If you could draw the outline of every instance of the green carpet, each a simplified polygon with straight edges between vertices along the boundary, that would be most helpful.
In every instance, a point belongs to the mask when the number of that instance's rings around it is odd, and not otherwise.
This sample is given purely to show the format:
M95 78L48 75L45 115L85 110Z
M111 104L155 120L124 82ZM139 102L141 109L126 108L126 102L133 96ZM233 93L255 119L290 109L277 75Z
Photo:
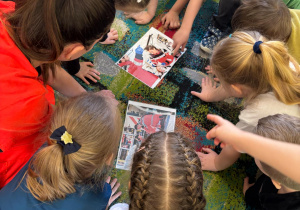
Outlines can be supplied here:
M135 24L133 20L129 19L125 19L121 12L117 12L116 19L113 26L118 30L119 40L113 45L102 45L98 44L88 53L84 55L84 60L89 60L97 63L96 67L101 73L101 78L100 83L87 86L80 82L88 91L96 91L106 88L112 90L116 97L120 102L120 108L124 119L127 101L130 100L165 106L177 109L176 127L176 131L181 133L190 139L198 152L203 147L215 148L212 141L207 140L205 136L208 130L215 125L206 119L206 114L211 113L218 114L234 123L238 122L238 116L241 106L238 100L229 100L225 102L213 103L206 103L195 97L190 94L191 90L201 91L200 81L205 74L204 68L210 61L199 57L199 43L204 35L208 26L211 22L212 16L217 10L217 2L210 0L205 2L195 20L187 47L187 52L179 60L159 85L154 90L148 87L124 71L119 69L114 63L121 58L121 57L150 27L154 27L165 33L163 29L160 25L160 19L165 12L171 8L175 1L159 0L158 8L155 17L150 24L141 26ZM226 170L219 172L203 172L204 176L204 190L207 203L206 209L246 209L242 192L243 180L246 174L251 177L255 176L256 170L254 162L249 156L244 155L233 166ZM120 189L123 193L117 202L129 202L127 186L130 174L126 171L113 169L112 176L116 176L121 183ZM183 17L184 11L180 16ZM166 33L174 33L170 31Z

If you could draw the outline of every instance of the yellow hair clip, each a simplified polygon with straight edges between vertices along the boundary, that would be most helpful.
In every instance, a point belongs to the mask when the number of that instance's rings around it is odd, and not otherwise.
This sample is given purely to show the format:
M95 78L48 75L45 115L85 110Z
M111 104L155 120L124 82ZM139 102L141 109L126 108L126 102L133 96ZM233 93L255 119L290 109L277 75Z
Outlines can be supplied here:
M73 144L72 137L72 135L67 132L66 130L62 136L61 135L61 140L66 144L70 143Z
M76 141L72 139L72 135L68 133L64 125L54 130L50 137L50 138L55 140L58 142L56 143L60 145L63 147L63 151L65 155L67 155L78 151L81 147Z

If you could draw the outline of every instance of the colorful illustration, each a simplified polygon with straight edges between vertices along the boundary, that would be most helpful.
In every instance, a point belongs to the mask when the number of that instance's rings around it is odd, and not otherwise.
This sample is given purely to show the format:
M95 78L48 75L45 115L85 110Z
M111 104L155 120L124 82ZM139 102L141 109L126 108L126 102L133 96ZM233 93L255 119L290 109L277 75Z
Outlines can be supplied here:
M174 131L175 126L176 110L174 109L168 108L152 105L131 101L129 101L121 140L118 154L116 168L121 169L128 170L132 169L131 168L132 159L134 154L139 148L142 142L151 134L159 131L163 131L170 132Z
M172 55L172 48L173 40L171 39L154 28L152 28L127 52L116 64L129 73L153 89L169 71L178 59L185 52L179 52L175 55Z

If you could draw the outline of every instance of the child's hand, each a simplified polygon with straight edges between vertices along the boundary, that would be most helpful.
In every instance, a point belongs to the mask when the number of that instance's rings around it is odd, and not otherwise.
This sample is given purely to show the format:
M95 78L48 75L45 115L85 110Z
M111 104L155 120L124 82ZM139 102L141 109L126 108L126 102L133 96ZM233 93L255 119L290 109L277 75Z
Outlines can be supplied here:
M91 84L85 79L88 78L94 82L96 83L98 79L99 80L100 80L100 76L99 78L100 73L96 70L90 67L91 66L95 66L90 62L80 62L80 68L79 72L75 74L77 77L81 79L88 85Z
M250 184L249 183L249 177L246 177L244 180L243 191L244 196L246 192L252 185L253 187L254 183Z
M178 13L175 12L170 10L167 14L165 14L161 20L162 23L165 29L176 29L180 27L180 22Z
M113 28L111 28L109 33L106 35L108 35L107 39L103 42L99 42L102 44L113 44L117 41L115 40L118 40L118 34L117 30L116 30Z
M107 183L111 185L112 193L110 198L108 202L107 208L105 209L109 209L108 208L111 204L113 202L123 193L121 191L117 192L118 188L120 187L120 183L117 183L117 179L116 178L111 181L111 177L109 176L106 181Z
M138 24L146 24L150 22L154 16L154 15L149 14L147 11L141 11L143 12L135 13L124 13L126 18L132 18L136 20L135 23Z
M197 152L198 156L199 157L201 162L201 166L202 170L214 171L218 171L215 165L215 158L218 156L217 153L212 150L208 148L202 148L203 151L207 153L208 154L205 154L201 152Z
M230 122L217 115L208 114L206 118L216 123L217 125L208 132L206 136L208 140L209 139L215 138L214 140L214 144L217 145L221 143L220 147L224 148L227 144L233 145L234 149L242 153L242 149L239 147L238 143L241 142L240 137L242 135L241 132L243 132Z
M206 74L211 74L215 76L216 76L211 66L209 65L205 67L206 72L208 73ZM221 81L216 77L214 77L214 81L219 82Z
M200 93L193 91L192 90L191 94L198 97L202 100L208 102L213 102L215 101L214 94L215 93L217 89L216 84L215 82L210 79L212 78L206 77L202 79L202 89L201 93Z
M188 41L189 37L189 32L184 30L179 29L174 35L173 38L173 42L174 40L172 48L174 49L173 51L173 55L177 55L176 54L180 48L181 46L181 51L184 51L184 49Z
M206 70L208 74L214 74L212 67L209 65L208 64L205 68L205 70Z

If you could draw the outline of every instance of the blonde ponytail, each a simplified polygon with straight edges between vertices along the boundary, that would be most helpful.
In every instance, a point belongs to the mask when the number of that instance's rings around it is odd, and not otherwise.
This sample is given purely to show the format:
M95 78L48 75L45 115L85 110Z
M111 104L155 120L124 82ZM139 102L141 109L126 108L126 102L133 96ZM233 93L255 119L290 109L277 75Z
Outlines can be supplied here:
M300 104L300 72L299 65L288 53L283 42L275 41L268 41L257 32L236 32L232 34L231 38L226 38L220 41L214 49L211 61L211 65L216 74L224 85L229 84L241 84L251 88L252 92L247 98L248 100L253 98L260 94L266 93L270 91L273 91L278 100L286 104ZM254 52L253 47L257 41L264 41L258 46L262 54ZM290 68L290 62L294 65L295 69Z
M74 183L70 178L66 172L64 165L64 158L61 146L53 142L52 144L39 151L31 163L34 169L29 169L27 180L27 184L28 188L32 194L35 198L41 201L53 201L56 199L64 199L66 195L75 192Z
M263 71L266 79L269 83L272 88L274 93L278 100L286 104L292 105L293 104L300 104L300 85L299 64L289 55L287 50L282 42L274 41L269 41L262 44L261 47L263 62ZM290 62L292 63L295 69L291 69Z

